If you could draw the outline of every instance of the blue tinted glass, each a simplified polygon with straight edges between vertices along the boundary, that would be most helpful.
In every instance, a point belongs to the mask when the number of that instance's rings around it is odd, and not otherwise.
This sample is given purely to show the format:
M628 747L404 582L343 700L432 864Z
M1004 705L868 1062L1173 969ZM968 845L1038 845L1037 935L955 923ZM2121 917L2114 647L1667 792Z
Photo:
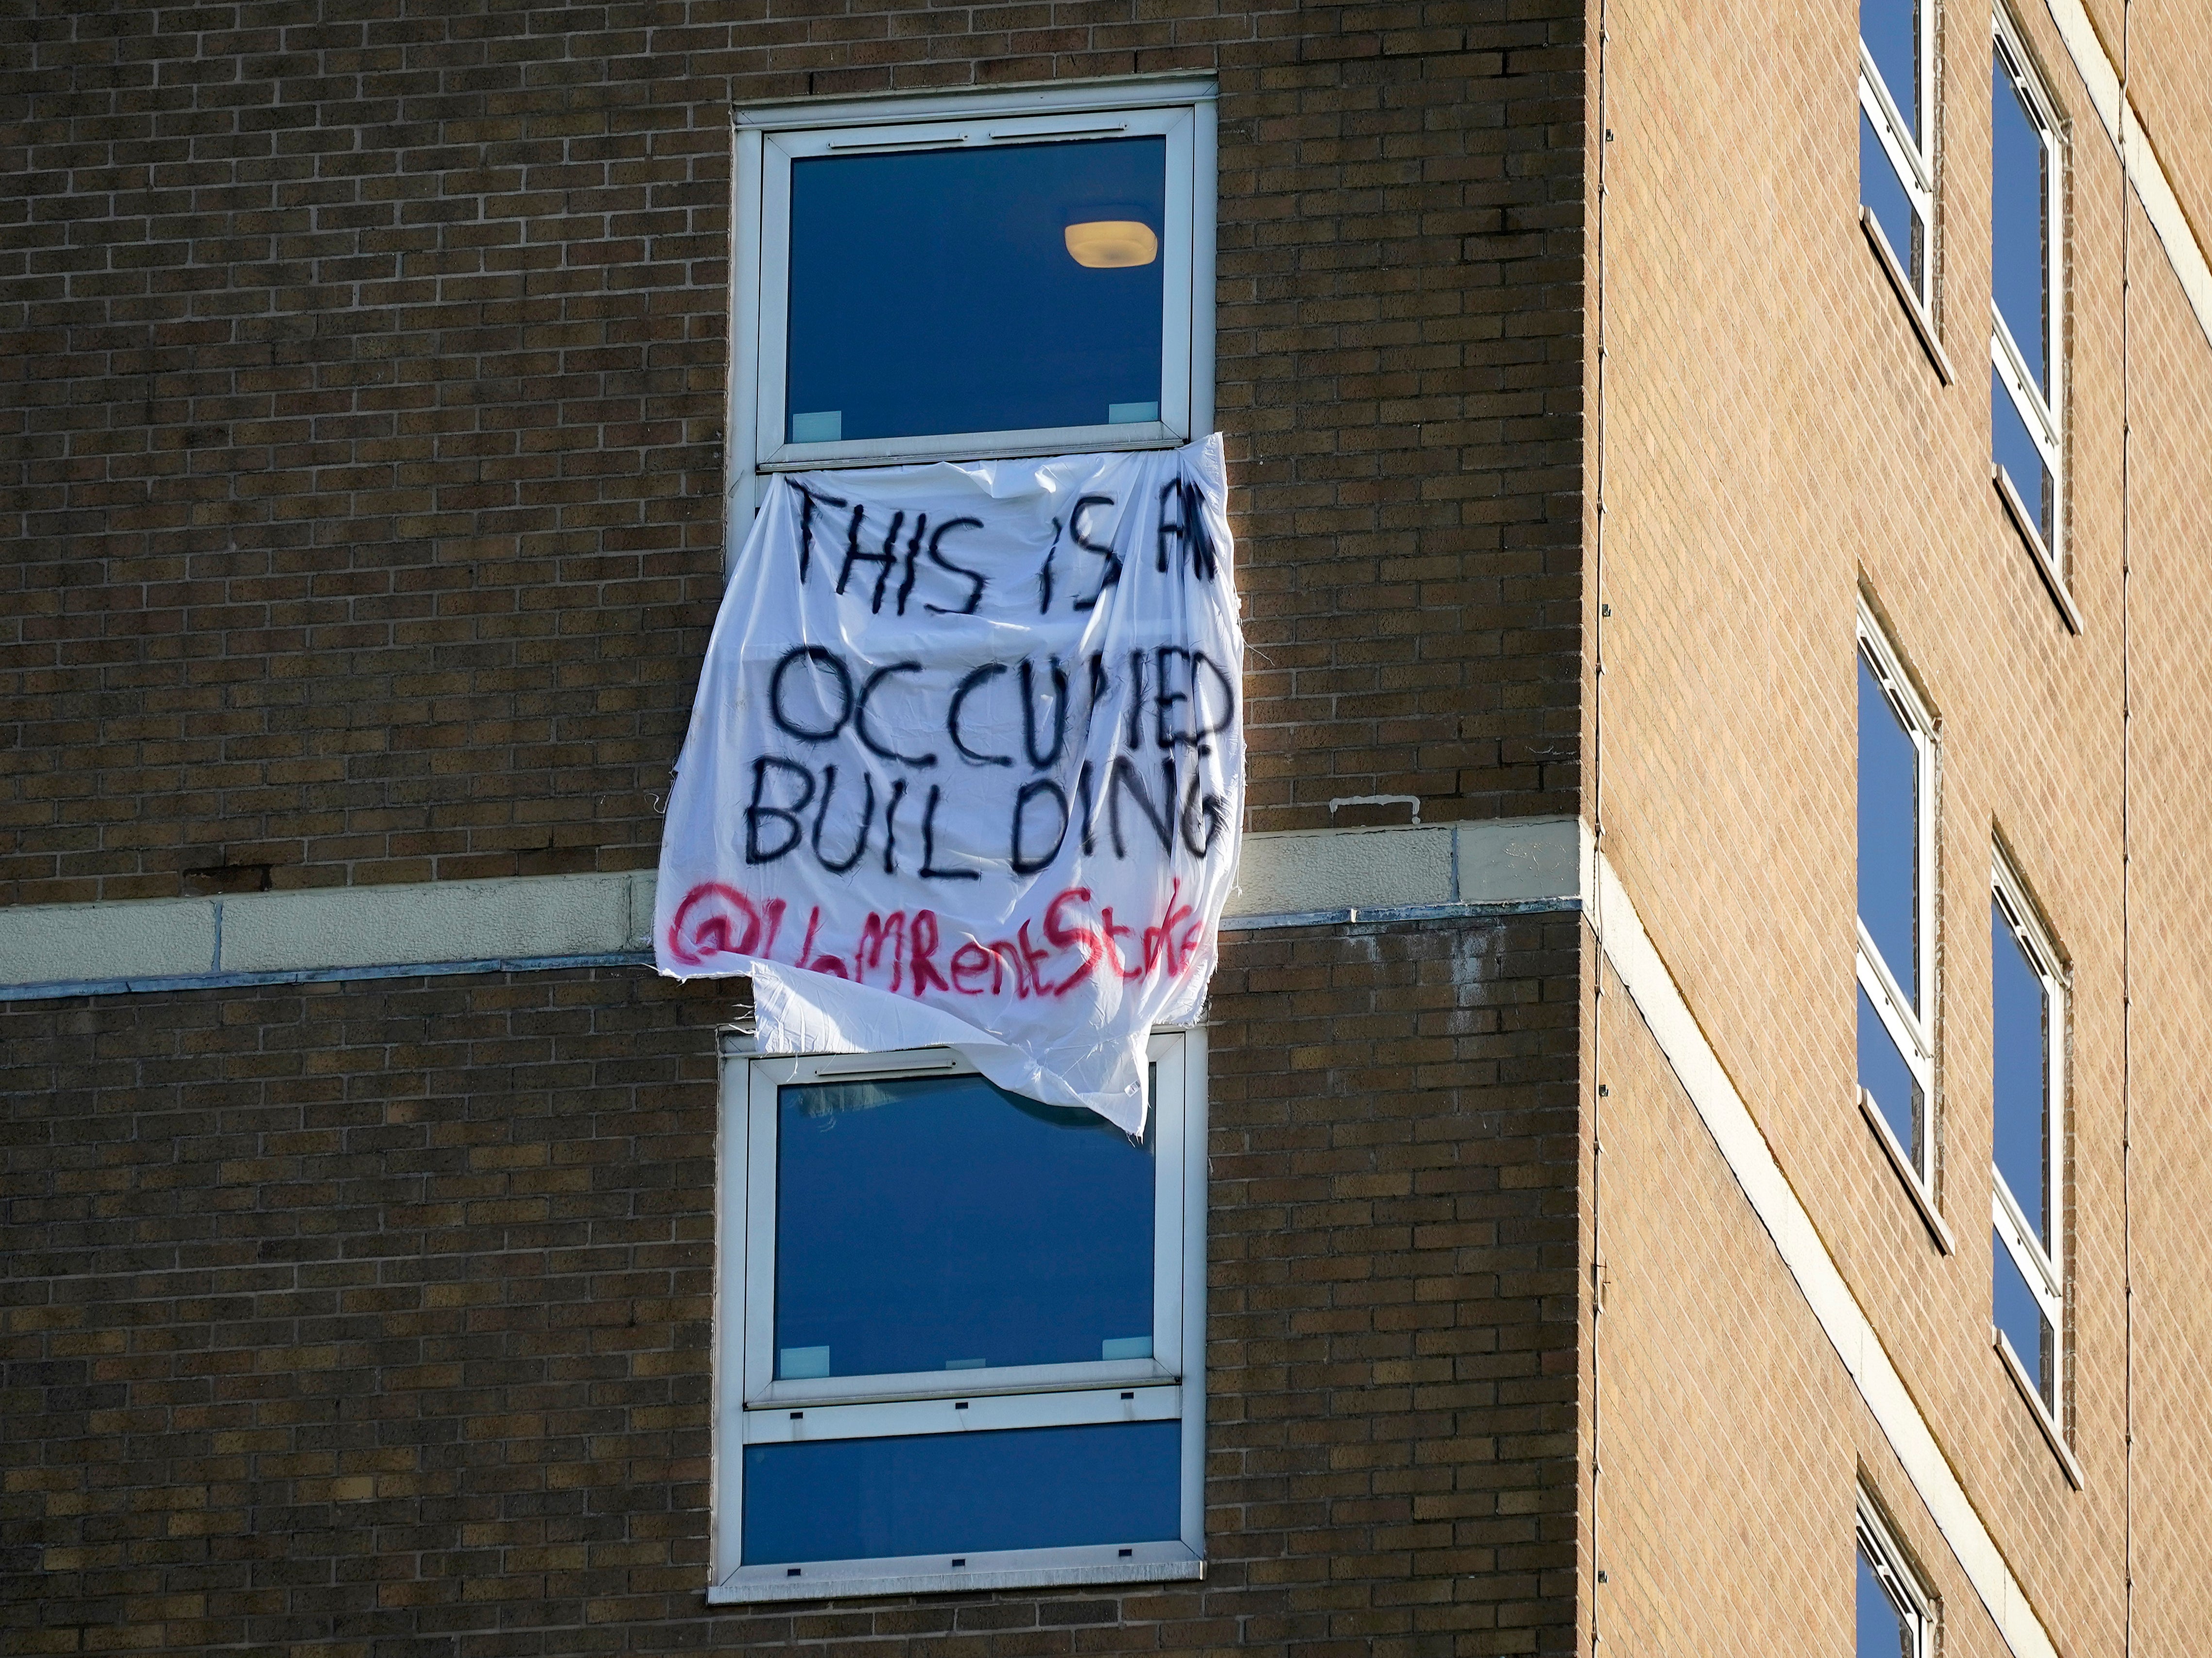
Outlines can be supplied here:
M1857 1055L1859 1084L1870 1094L1900 1146L1907 1151L1916 1169L1923 1166L1919 1126L1923 1114L1922 1096L1909 1068L1863 989L1857 996Z
M2048 395L2047 242L2045 155L2038 128L2022 101L2001 52L1995 58L1993 99L1993 298L2038 386Z
M2001 377L1993 368L1991 382L1993 458L2004 471L2048 549L2052 544L2053 502L2049 475L2039 448Z
M1863 655L1858 662L1857 869L1858 913L1883 960L1907 998L1917 1007L1917 756L1915 745Z
M1167 1421L747 1446L743 1455L743 1559L755 1564L1175 1540L1180 1533L1180 1423Z
M1915 0L1860 0L1860 35L1906 126L1917 142L1919 103L1917 33L1918 11Z
M2047 1409L2054 1407L2052 1333L2039 1303L2000 1236L1992 1231L1994 1262L1993 1319L2037 1388Z
M1920 282L1918 222L1897 172L1863 111L1861 118L1862 203L1872 212L1893 254L1917 290Z
M1911 1658L1907 1624L1875 1575L1862 1546L1856 1552L1857 1574L1855 1658Z
M791 165L787 437L796 442L1098 424L1158 418L1161 391L1165 144L1157 137L804 159ZM1101 267L1077 263L1066 233L1072 225L1142 225L1144 233L1113 257L1136 259L1151 236L1152 255L1142 262Z
M844 1376L1148 1357L1153 1329L1154 1157L1092 1113L1043 1106L1000 1090L980 1077L945 1077L784 1087L779 1093L775 1339L780 1377Z
M2046 1165L2049 1040L2047 994L2044 982L2030 964L2004 914L1992 903L1994 1108L1994 1160L2000 1174L2046 1251L2049 1246Z

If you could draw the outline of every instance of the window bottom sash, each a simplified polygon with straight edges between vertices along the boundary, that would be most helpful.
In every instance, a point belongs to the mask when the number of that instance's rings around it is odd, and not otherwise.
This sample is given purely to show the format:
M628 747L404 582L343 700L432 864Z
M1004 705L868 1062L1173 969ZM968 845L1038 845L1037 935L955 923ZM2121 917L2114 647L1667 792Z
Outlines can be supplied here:
M707 1592L708 1605L731 1605L901 1594L927 1594L1203 1579L1206 1562L1184 1543L1156 1543L1013 1551L950 1558L942 1554L789 1566L774 1565L740 1568Z

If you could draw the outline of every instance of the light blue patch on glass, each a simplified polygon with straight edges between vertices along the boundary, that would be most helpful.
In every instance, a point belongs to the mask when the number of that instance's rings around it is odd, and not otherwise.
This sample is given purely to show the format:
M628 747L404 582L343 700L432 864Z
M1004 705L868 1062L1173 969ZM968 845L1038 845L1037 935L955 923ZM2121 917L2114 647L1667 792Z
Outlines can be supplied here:
M826 1345L785 1348L780 1351L779 1377L789 1380L824 1378L830 1375L830 1348Z
M2026 956L2003 913L1992 902L1992 960L1993 1156L1999 1174L2039 1241L2048 1249L2051 1237L2047 1215L2050 1013L2045 983Z
M2039 389L2048 396L2049 295L2047 291L2049 235L2046 155L2039 128L2013 82L2002 53L1996 56L1992 126L1992 297Z
M1895 167L1863 110L1861 116L1861 201L1870 210L1893 258L1917 293L1921 277L1917 234L1918 218Z
M1159 419L1159 403L1156 400L1145 402L1116 403L1109 405L1107 419L1109 423L1132 423L1153 422Z
M1105 1361L1148 1358L1153 1357L1153 1342L1150 1336L1104 1339L1101 1344L1101 1359Z
M1991 379L1993 453L2048 549L2052 540L2052 495L2048 471L2041 452L2004 383L1993 368Z
M791 441L795 443L830 442L842 440L842 414L839 410L805 413L793 413L791 416Z
M1920 100L1919 71L1919 9L1914 0L1862 0L1859 20L1861 37L1882 82L1909 129L1917 137Z
M1895 1658L1910 1650L1910 1635L1905 1619L1867 1558L1863 1544L1857 1556L1856 1609L1854 1658Z
M1859 917L1909 1005L1918 1007L1919 884L1918 756L1914 744L1891 701L1862 655L1859 665L1857 811L1857 889Z
M2054 1400L2051 1328L2031 1286L2001 1236L1993 1231L1993 1320L2047 1410L2055 1408Z
M980 1370L988 1367L988 1359L981 1357L950 1359L945 1361L944 1368L948 1370Z
M1915 1169L1922 1167L1921 1125L1923 1102L1918 1084L1864 989L1857 993L1857 1046L1858 1078Z

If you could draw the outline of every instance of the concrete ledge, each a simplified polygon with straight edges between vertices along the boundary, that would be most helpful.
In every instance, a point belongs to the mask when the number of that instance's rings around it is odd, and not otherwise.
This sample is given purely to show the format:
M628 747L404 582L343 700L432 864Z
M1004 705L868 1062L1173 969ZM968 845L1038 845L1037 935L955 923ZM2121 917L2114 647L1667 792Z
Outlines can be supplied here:
M2096 31L2082 0L2051 0L2051 14L2108 137L2124 155L2128 177L2202 327L2212 338L2212 270L2177 196L2166 167L2133 106L2123 101L2120 76Z
M331 888L232 897L222 902L222 969L244 972L524 957L547 957L611 951L632 944L632 873L453 882L385 887Z
M217 927L211 901L160 901L121 903L15 907L0 911L0 982L9 983L129 976L163 976L210 972L217 968Z
M0 999L434 972L484 971L650 960L655 875L635 872L302 890L204 899L0 908ZM1473 823L1249 835L1224 924L1236 927L1431 920L1504 908L1570 908L1578 898L1579 827L1574 818L1526 818Z
M1237 880L1224 913L1229 918L1392 910L1442 905L1518 903L1574 897L1579 894L1579 829L1575 818L1509 818L1438 826L1282 832L1247 835Z
M369 969L433 968L504 960L556 961L648 955L653 879L651 871L603 874L312 890L192 900L0 908L0 990L20 1000L26 994L70 995L140 988L337 976Z

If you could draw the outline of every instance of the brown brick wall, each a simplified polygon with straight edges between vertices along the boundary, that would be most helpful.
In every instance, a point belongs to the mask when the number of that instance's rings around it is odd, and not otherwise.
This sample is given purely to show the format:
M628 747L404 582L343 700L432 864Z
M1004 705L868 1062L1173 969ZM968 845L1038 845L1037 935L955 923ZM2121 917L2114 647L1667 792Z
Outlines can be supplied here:
M705 1612L715 1066L713 1032L734 990L611 970L387 981L18 1005L0 1016L0 1649L17 1652L301 1645L337 1655L507 1654L830 1644L993 1655L1241 1647L1284 1655L1560 1653L1573 1648L1577 920L1565 914L1486 923L1231 935L1213 1000L1208 1576L1204 1585L877 1600L713 1614Z
M803 3L764 17L677 0L569 6L252 3L150 10L43 3L0 22L0 155L20 182L0 200L0 529L17 547L0 577L0 894L20 902L173 896L180 890L521 874L650 865L659 836L650 802L678 747L720 581L730 101L1170 70L1217 74L1221 103L1218 386L1250 610L1254 824L1280 829L1377 817L1328 802L1376 793L1420 796L1427 819L1572 810L1576 797L1581 344L1582 7L1573 0L1452 4L953 6Z

